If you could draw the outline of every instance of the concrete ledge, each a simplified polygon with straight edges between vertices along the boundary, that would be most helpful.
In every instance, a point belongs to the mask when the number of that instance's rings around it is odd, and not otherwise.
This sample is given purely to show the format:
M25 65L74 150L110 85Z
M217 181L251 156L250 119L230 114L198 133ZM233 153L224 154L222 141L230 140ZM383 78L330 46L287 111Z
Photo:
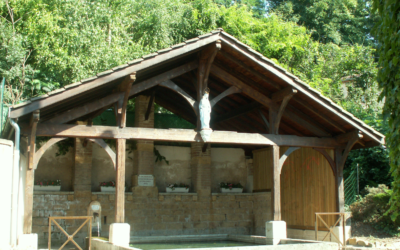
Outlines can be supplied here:
M212 234L210 235L187 235L165 236L134 236L130 237L130 243L155 243L166 242L164 243L179 242L207 241L222 240L227 240L229 235L225 234Z
M140 250L140 249L127 246L123 246L115 245L105 240L100 239L96 238L92 238L91 241L91 249L96 250Z
M69 195L74 194L74 191L34 191L34 195Z
M266 237L264 236L246 235L228 235L228 240L240 242L244 242L253 244L266 245Z
M231 196L244 195L251 196L255 193L212 193L213 196Z

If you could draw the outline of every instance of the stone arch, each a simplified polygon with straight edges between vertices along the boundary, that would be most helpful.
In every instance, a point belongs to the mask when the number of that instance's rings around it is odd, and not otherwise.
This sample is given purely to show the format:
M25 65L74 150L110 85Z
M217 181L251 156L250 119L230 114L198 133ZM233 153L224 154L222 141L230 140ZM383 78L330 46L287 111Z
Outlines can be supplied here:
M33 168L36 169L39 162L41 158L48 149L55 144L63 140L68 139L64 137L65 138L52 138L43 145L40 149L35 152ZM103 148L110 157L112 161L114 166L114 171L116 168L116 155L103 139L94 139L90 138L88 140L97 144Z

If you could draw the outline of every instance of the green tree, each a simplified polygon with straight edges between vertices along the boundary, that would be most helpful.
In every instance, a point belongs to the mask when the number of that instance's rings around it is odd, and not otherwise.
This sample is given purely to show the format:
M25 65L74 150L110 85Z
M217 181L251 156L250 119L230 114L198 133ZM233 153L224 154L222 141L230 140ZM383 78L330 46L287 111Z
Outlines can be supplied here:
M371 0L303 0L299 1L295 0L270 0L270 10L283 16L285 20L293 21L306 27L312 32L313 39L324 43L332 42L336 44L346 43L355 44L373 44L370 32L376 18L370 11L371 5Z
M396 0L374 0L373 6L380 17L379 21L373 29L379 43L378 49L379 55L379 65L378 80L379 84L382 89L382 93L381 97L385 100L384 107L384 112L385 116L388 120L389 126L389 131L387 134L387 143L390 151L391 173L394 179L393 185L393 194L390 201L393 221L400 216L400 130L400 92L399 88L400 84L400 67L399 63L400 53L400 24L399 20L400 14L400 2Z

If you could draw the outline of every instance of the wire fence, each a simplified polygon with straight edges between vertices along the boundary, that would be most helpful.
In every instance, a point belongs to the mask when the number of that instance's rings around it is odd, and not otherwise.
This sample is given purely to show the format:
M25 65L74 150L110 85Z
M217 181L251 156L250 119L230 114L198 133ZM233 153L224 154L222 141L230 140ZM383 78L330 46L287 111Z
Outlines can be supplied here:
M358 182L357 178L358 178L357 172L357 168L350 173L350 174L345 180L344 184L345 202L346 205L349 205L356 201L356 197L358 193Z

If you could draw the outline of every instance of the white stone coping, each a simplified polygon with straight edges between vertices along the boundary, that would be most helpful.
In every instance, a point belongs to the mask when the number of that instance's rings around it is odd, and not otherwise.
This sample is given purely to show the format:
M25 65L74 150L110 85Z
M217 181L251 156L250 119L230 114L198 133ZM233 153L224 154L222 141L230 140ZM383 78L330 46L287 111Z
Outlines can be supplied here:
M34 191L34 195L73 195L75 191ZM254 193L212 193L212 196L228 196L245 195L249 196L254 195L258 195L269 194L272 192L258 192ZM199 194L195 193L165 193L159 192L159 196L175 196L179 195L192 196L196 196ZM116 194L113 192L92 192L93 195L111 195ZM125 195L132 195L132 192L125 192Z
M34 191L34 195L73 195L74 193L74 191Z
M181 196L179 195L186 196L196 196L199 194L195 193L165 193L167 192L163 193L159 192L159 196Z
M212 196L232 196L241 195L245 195L250 196L254 194L255 193L212 193Z

